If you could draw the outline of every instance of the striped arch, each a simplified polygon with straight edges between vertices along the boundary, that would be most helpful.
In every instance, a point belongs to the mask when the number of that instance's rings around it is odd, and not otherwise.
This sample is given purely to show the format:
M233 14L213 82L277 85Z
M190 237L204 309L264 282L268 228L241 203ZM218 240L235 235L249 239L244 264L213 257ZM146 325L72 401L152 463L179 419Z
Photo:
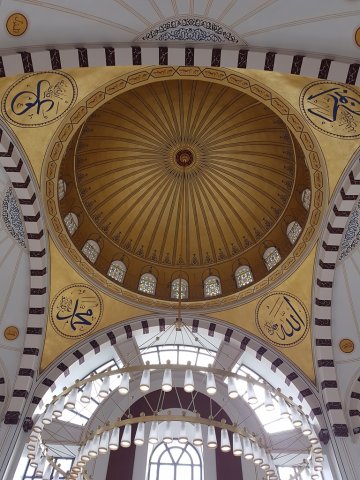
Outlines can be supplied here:
M19 202L24 221L24 227L27 237L30 261L30 288L28 318L25 340L17 378L4 420L5 424L17 424L24 409L27 397L33 385L34 378L37 374L40 358L40 354L45 336L47 296L47 239L40 206L38 186L36 182L32 177L32 173L26 162L24 154L18 145L14 136L0 122L0 162L9 177Z
M31 51L31 48L25 51L3 55L0 59L0 77L47 70L104 66L137 65L173 65L227 67L246 68L269 71L274 71L342 82L354 85L360 85L360 77L359 73L360 63L351 63L345 60L341 61L336 61L329 58L323 58L300 55L296 52L284 54L271 51L220 48L186 47L167 47L141 46L104 47L100 44L98 47L84 48L75 48L61 47L40 51Z
M332 317L332 289L338 252L345 226L352 209L360 193L360 151L358 151L340 180L329 209L329 214L322 237L319 241L313 290L313 331L318 385L323 397L335 435L340 436L348 436L348 429L338 387L332 344L332 331L331 327Z
M360 433L360 376L358 376L354 382L352 386L349 404L349 409L350 423L352 431L355 435Z
M317 424L320 429L326 429L325 421L315 387L286 359L277 352L261 344L259 340L240 330L231 328L223 323L215 322L207 318L200 317L190 320L184 318L188 326L192 325L192 332L196 334L200 328L210 337L214 336L215 331L224 336L224 342L230 343L230 339L237 341L239 348L239 353L250 350L259 362L267 362L274 373L276 372L287 386L294 386L298 394L296 399L304 405L304 410ZM42 398L49 388L54 392L57 387L57 381L62 374L67 375L73 367L77 368L91 356L98 354L110 345L114 345L122 338L130 339L135 331L142 331L143 335L149 334L149 327L158 327L160 332L164 331L167 326L173 325L174 319L160 318L153 315L140 318L126 324L123 323L87 339L77 346L75 350L66 352L63 357L46 369L40 378L27 414L28 416L32 415L37 405L42 403Z

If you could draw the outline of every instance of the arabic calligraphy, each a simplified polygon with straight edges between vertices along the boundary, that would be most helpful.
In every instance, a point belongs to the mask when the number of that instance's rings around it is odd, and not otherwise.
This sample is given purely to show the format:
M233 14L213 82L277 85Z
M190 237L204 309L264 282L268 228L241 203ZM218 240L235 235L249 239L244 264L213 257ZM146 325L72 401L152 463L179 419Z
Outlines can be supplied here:
M84 336L94 329L102 316L103 306L101 298L96 291L86 285L72 285L71 287L67 287L59 292L52 302L51 313L51 321L54 328L59 334L68 338Z
M352 138L360 136L360 93L346 85L332 82L314 82L306 87L301 94L300 101L302 112L312 125L321 131L330 135L342 138Z
M10 122L19 126L32 127L44 125L57 120L67 112L75 102L77 94L76 84L72 78L63 72L49 72L47 73L36 73L23 77L9 88L4 97L2 105L2 109L4 114Z
M22 13L16 12L18 13L14 13L9 16L6 22L6 28L9 34L16 37L19 36L23 35L26 31L28 27L28 21L26 17Z
M300 299L288 293L282 292L277 292L269 295L260 301L256 309L256 323L261 333L273 344L283 347L287 347L296 345L304 339L309 329L309 320L306 308Z

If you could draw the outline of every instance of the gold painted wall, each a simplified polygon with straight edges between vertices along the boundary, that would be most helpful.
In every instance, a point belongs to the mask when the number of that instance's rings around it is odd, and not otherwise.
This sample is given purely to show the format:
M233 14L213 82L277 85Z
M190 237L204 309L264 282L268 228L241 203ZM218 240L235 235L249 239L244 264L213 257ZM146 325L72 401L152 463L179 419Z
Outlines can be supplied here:
M0 96L3 100L2 105L2 113L26 153L41 188L44 200L47 196L45 178L48 171L44 168L51 168L49 147L58 133L59 126L63 127L68 119L80 125L83 120L78 107L84 99L101 86L118 79L123 75L146 70L133 67L100 67L83 69L65 70L76 82L77 97L71 93L71 85L62 84L63 92L61 101L51 93L49 98L57 101L61 118L51 118L49 124L45 118L44 125L36 126L35 116L30 118L27 113L27 126L14 125L14 121L22 121L23 114L9 116L11 99L20 93L28 91L34 92L36 83L41 79L52 81L51 73L37 74L0 79ZM359 146L359 127L344 115L344 121L347 122L349 135L333 121L334 130L328 132L322 131L323 125L320 116L315 117L315 123L306 118L301 111L300 98L305 87L314 83L340 89L339 85L291 75L269 72L246 70L244 77L272 89L288 103L308 125L317 141L326 163L326 169L323 173L324 181L328 176L328 191L331 196L345 167ZM107 285L110 290L98 289L103 302L103 312L100 321L88 335L83 335L81 339L121 322L156 311L173 310L174 306L167 302L141 302L141 297L133 295L127 297L126 302L120 300L121 289ZM199 315L203 313L242 328L258 336L265 343L271 343L272 335L264 336L260 331L255 321L257 305L271 293L271 284L265 293L246 298L238 297L243 303L236 307L236 299L232 298L231 305L225 298L207 305L199 302L195 305L193 311ZM311 299L313 271L316 247L309 245L309 252L306 258L291 275L273 288L273 292L284 292L299 299L306 308L309 322L311 318ZM82 276L80 267L75 270L74 264L67 261L58 247L61 243L55 238L50 243L50 268L51 272L50 299L51 303L63 288L76 284L88 284L87 280ZM307 329L304 334L293 333L300 343L282 348L272 345L299 367L314 382L314 370L311 337L311 329ZM65 351L74 348L79 341L79 337L69 338L59 335L49 320L48 324L41 366L43 370ZM242 76L242 71L237 69L206 69L214 82L220 81L217 76L222 71ZM17 113L26 110L26 101L34 104L32 108L36 108L36 95L31 94L30 101L18 96L22 102ZM91 271L90 267L83 267L99 286L103 280L101 275ZM197 78L196 68L187 68L187 78ZM94 104L104 99L96 96L87 101ZM327 205L323 204L320 209L324 215ZM360 93L359 89L351 87L355 95ZM154 81L143 73L145 81ZM64 145L68 143L68 138L64 138ZM356 115L353 106L352 118ZM77 111L77 118L72 117ZM51 231L54 236L53 225Z

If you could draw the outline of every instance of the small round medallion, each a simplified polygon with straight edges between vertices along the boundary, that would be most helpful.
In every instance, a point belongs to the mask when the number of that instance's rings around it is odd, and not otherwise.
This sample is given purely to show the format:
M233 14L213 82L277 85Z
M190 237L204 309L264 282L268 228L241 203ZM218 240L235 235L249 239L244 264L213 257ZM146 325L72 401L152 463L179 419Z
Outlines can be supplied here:
M180 149L176 154L176 161L178 165L182 167L186 167L190 166L193 162L194 161L193 154L190 150L186 149Z
M17 12L12 14L7 18L6 24L6 28L9 34L16 37L21 36L25 33L28 27L28 21L26 17L21 13Z
M101 319L103 310L103 303L101 298L95 290L87 285L77 284L62 289L54 298L51 305L51 313L50 317L52 325L57 333L66 338L78 338L86 335L94 329Z
M8 326L4 331L4 336L6 339L7 340L12 341L18 338L19 334L19 329L15 326Z
M340 350L344 353L352 353L354 349L354 342L350 339L344 338L339 342L339 346Z
M311 83L305 87L301 93L300 100L300 106L303 114L313 127L322 132L328 135L343 139L360 138L360 95L358 91L345 84L333 82L321 81Z
M306 307L300 299L293 295L286 292L275 292L260 300L256 308L256 323L259 330L264 337L274 345L281 347L290 347L299 344L307 335L309 328L309 316Z
M355 37L354 35L356 45L359 47L360 47L360 27L358 27L355 33Z
M60 72L44 72L34 73L21 77L9 87L4 96L2 102L2 112L8 121L14 125L22 127L35 127L47 125L61 118L72 107L76 100L77 96L77 87L75 81L68 73Z

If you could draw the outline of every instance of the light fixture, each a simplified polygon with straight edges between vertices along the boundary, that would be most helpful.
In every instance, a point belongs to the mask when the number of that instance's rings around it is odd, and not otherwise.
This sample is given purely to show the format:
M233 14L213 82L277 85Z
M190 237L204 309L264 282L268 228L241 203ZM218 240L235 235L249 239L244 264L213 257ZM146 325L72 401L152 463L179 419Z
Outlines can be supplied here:
M137 446L141 446L144 444L145 434L145 423L143 422L138 423L138 424L134 440L134 444Z
M290 413L288 405L282 396L283 395L279 395L278 397L278 401L280 413L280 417L283 418L288 418L290 417Z
M294 408L291 413L291 419L294 426L294 427L299 428L302 426L303 422L302 416L296 408Z
M33 433L34 431L36 435L37 434L41 433L44 427L44 424L42 423L42 419L44 415L44 413L39 416L39 417L33 428ZM30 438L31 436L35 437L31 434Z
M90 380L85 386L80 395L80 401L85 404L90 403L91 397L92 383Z
M41 477L43 475L45 467L46 461L46 457L44 456L42 456L39 461L38 466L36 471L36 475Z
M121 428L117 427L113 429L110 436L109 445L109 449L113 451L118 450L119 446L119 441L120 429Z
M151 423L150 432L148 441L150 442L148 443L154 444L158 443L158 421L157 423L156 421Z
M44 471L43 476L43 480L50 480L51 475L52 471L53 468L51 464L48 464Z
M128 372L124 372L121 379L120 385L118 390L121 395L125 395L129 393L129 380L130 380Z
M162 385L162 390L165 392L170 392L172 389L172 374L170 369L168 368L167 367L164 371ZM170 364L169 359L167 362L168 366Z
M181 423L180 421L180 431L178 439L179 443L184 444L186 444L188 441L188 437L187 433L186 422L182 421Z
M122 447L127 448L131 446L131 424L127 423L129 424L126 424L123 432L120 444Z
M233 377L229 375L228 380L228 396L232 399L234 399L238 397L239 395L235 381Z
M91 442L90 443L88 450L88 453L89 457L94 458L98 456L100 444L100 435L95 435Z
M144 392L146 392L150 390L150 369L145 369L142 374L142 375L140 383L140 390ZM148 365L151 363L148 361L147 360L146 365Z
M192 443L196 446L202 446L203 444L202 426L200 423L196 423L198 424L195 424L195 430Z
M61 417L64 409L65 401L65 396L63 395L55 402L53 411L53 415L56 419L57 418Z
M213 373L209 371L208 370L206 377L206 388L207 394L211 396L215 395L217 390L216 386L215 377ZM209 365L209 369L211 366L212 365Z
M262 451L257 443L254 443L253 446L253 452L254 456L253 460L254 464L259 466L264 463Z
M68 409L69 410L74 410L75 408L77 398L77 394L78 392L76 387L74 387L71 391L66 400L64 408Z
M110 377L106 375L104 378L99 391L98 396L102 398L107 398L109 394L110 384Z
M254 387L249 378L247 378L247 402L251 405L257 404L258 400L254 390Z
M230 451L231 449L230 441L229 436L227 429L221 429L221 451L226 453Z
M185 392L189 393L193 392L195 388L194 384L193 373L191 369L187 369L185 372L184 387ZM188 364L189 367L191 365L189 361Z
M54 408L54 404L49 404L48 406L47 404L46 410L42 419L42 423L45 425L50 425L48 424L52 423L52 416Z
M304 417L303 423L301 428L302 432L305 436L310 436L312 432L312 427L310 425L307 417Z
M243 449L244 458L248 460L252 460L254 457L253 448L251 440L247 437L244 437L243 440L243 445L244 451Z
M108 431L104 431L101 435L100 439L99 446L98 450L99 454L105 454L108 452L109 448L109 438L110 432Z
M217 448L217 440L216 435L215 428L213 425L209 425L208 427L207 442L207 446L212 449Z
M268 388L264 387L264 404L265 410L269 411L273 411L275 407L274 404L272 395Z
M166 421L165 424L163 438L163 442L167 444L172 442L173 440L172 432L171 423L170 421Z
M317 444L319 440L315 432L314 431L313 429L310 434L310 435L307 436L308 440L312 445Z
M235 432L233 435L233 455L236 456L241 456L243 452L241 437L240 437L239 433Z

